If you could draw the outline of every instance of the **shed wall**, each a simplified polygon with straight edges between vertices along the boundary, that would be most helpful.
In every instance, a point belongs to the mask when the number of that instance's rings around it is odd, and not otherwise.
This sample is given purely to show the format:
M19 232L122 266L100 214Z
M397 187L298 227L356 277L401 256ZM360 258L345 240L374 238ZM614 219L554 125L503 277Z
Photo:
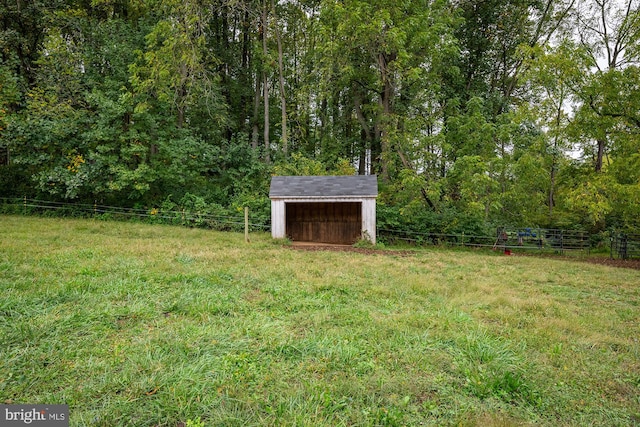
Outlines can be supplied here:
M286 238L285 215L285 204L284 200L271 200L271 223L272 237L275 239Z
M362 201L362 224L361 229L362 237L370 240L371 243L376 244L376 199L366 199Z

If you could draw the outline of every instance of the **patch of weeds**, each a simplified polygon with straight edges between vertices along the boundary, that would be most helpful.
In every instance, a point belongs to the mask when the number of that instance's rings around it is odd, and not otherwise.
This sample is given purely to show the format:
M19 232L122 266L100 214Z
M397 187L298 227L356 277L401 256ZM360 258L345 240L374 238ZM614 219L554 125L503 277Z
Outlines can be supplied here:
M192 288L182 292L178 295L169 304L162 306L162 312L177 314L198 318L209 315L216 316L233 316L240 308L237 303L238 299L236 295L226 292L221 292L216 289L211 290L199 288Z
M185 427L205 427L206 425L202 420L201 418L199 418L192 420L193 419L188 419L186 422Z
M385 403L381 402L374 408L364 408L363 413L368 420L368 424L372 426L399 427L407 425L407 421L405 419L405 415L410 412L408 407L411 401L411 396L406 396L397 401Z
M514 346L505 340L490 335L483 331L475 331L463 337L455 350L461 373L464 375L466 388L471 394L481 399L492 397L500 399L506 402L511 402L521 399L535 405L536 395L529 382L524 376L526 369L523 357L516 353Z
M355 242L352 246L356 248L371 249L372 249L376 246L371 242L371 240L364 238L360 238L359 240Z
M353 403L353 399L349 397L343 396L336 396L329 390L323 390L323 391L315 393L311 398L312 401L318 404L322 407L324 411L330 414L339 413L350 407Z
M222 358L222 371L226 374L228 382L239 384L249 384L255 382L260 369L260 365L254 354L246 351L235 353L229 353Z
M186 265L192 264L195 260L195 258L190 255L184 253L180 253L175 256L175 261L181 264Z
M276 238L272 239L272 241L273 245L278 246L290 246L292 245L292 241L288 238L284 237L286 238Z
M386 247L384 243L382 242L378 242L375 244L372 243L372 240L369 235L365 233L365 236L362 237L352 245L354 248L367 249L385 249Z
M373 426L400 427L406 425L403 421L404 413L400 408L394 407L386 408L385 406L380 408L376 408L374 412L370 415L371 425Z

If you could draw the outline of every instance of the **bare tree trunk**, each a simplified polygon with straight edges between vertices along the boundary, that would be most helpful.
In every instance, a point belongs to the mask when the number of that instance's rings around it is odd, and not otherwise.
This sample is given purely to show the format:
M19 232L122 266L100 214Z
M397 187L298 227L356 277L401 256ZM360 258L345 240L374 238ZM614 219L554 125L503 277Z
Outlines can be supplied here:
M358 163L358 175L365 175L367 172L367 148L369 145L364 130L361 131L360 147Z
M180 64L180 85L177 91L177 97L176 101L177 107L177 128L183 128L185 120L186 100L187 92L186 85L188 77L188 73L186 64Z
M264 154L266 162L269 163L270 161L270 129L269 106L269 101L268 78L266 72L267 71L263 71L263 90L264 112L264 142L265 154Z
M555 153L552 159L552 163L550 173L550 180L549 201L548 199L549 207L549 216L550 224L553 217L553 210L555 202L555 185L557 168L556 165L556 158Z
M361 140L359 156L359 166L358 171L359 175L365 175L368 171L366 167L367 157L367 149L371 149L372 133L370 126L369 126L362 110L362 96L358 89L354 87L353 90L354 95L353 96L354 107L357 119L361 127Z
M378 63L383 84L383 90L380 95L380 103L382 107L383 117L380 139L381 145L381 175L384 180L389 180L389 161L388 157L390 150L389 137L391 122L391 109L393 94L393 85L389 73L388 64L396 59L396 54L392 53L388 55L381 53L378 56Z
M263 62L263 72L262 70L263 83L264 119L264 146L265 150L264 157L266 162L270 163L270 137L269 139L270 131L269 126L270 122L269 111L269 100L268 79L266 66ZM265 0L263 5L262 22L263 29L262 34L263 59L265 62L268 54L267 43L267 27L268 23L267 18L268 9L266 0Z
M286 155L288 150L287 118L286 102L284 82L283 59L283 51L280 33L278 26L274 0L272 0L272 6L275 22L276 20L275 30L277 42L278 54L279 80L281 103L281 115L282 137L282 149L284 154Z
M261 81L260 77L256 72L255 78L255 82L254 103L253 108L252 143L252 147L255 151L258 147L259 143L259 109L260 103Z
M251 53L250 49L251 37L249 17L248 11L244 12L241 24L242 41L241 64L241 80L243 87L247 87L253 83L251 69ZM241 101L242 114L239 125L248 132L249 128L245 125L245 120L249 119L248 122L252 129L254 122L255 114L251 115L251 97L249 92L242 91L241 96ZM253 138L252 140L252 147L253 145Z

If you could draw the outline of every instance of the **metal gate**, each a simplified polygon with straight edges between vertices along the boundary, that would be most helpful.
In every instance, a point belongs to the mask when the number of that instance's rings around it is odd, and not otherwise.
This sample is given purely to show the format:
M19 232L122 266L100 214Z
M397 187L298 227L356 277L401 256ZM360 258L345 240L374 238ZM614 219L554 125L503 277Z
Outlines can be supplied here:
M640 258L640 234L630 234L620 233L614 235L611 240L611 257L614 258L624 259L635 258Z

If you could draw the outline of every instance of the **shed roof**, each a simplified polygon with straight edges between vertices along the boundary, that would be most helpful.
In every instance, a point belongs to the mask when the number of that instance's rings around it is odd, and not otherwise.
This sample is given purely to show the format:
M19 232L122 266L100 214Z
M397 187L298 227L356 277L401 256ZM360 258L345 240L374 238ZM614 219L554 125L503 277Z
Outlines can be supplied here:
M377 197L378 193L378 188L377 177L374 175L357 175L353 176L276 176L272 177L269 198L324 197Z

